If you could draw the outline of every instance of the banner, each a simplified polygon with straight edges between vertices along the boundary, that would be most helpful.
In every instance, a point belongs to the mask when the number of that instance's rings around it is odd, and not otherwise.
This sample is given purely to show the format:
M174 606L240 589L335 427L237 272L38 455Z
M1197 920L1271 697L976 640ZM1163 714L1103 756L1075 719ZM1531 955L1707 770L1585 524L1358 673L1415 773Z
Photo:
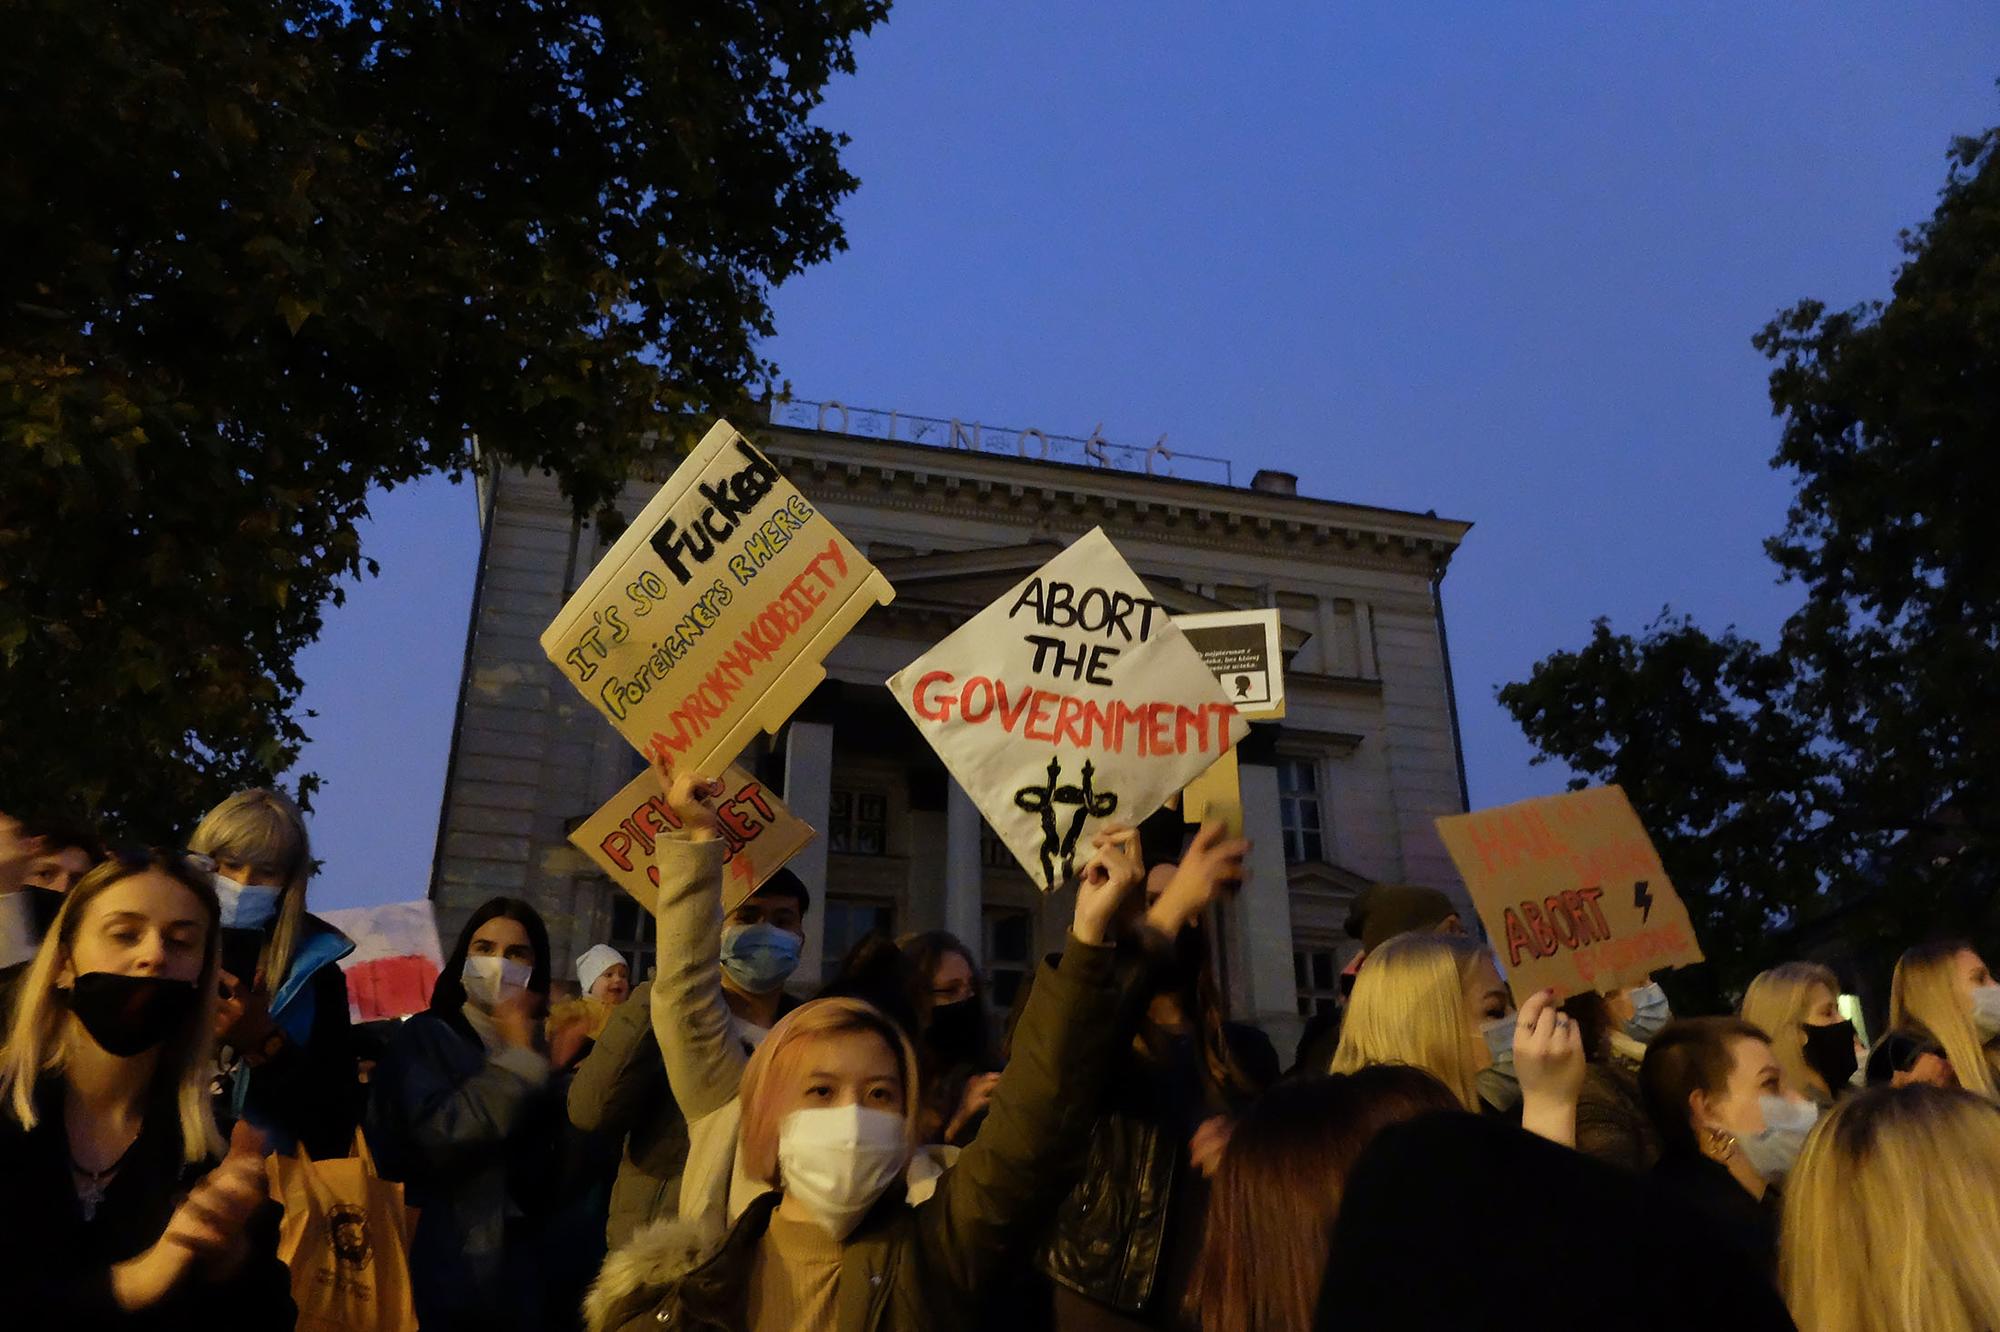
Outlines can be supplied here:
M758 730L776 731L824 676L821 661L871 606L888 603L895 594L885 578L754 446L725 421L718 421L572 596L539 641L545 654L642 754L716 776Z
M733 764L722 774L726 790L712 804L725 845L724 911L732 910L811 840L813 829L790 812L759 780ZM650 769L639 774L607 804L570 834L570 841L649 912L654 910L659 877L651 856L659 836L682 826L662 795L656 774Z
M443 960L431 902L426 900L317 912L321 919L346 935L355 945L355 950L339 962L347 984L351 1020L357 1022L405 1017L426 1008Z
M1587 991L1605 992L1643 983L1653 971L1704 961L1687 912L1621 787L1606 786L1437 819L1435 824L1508 970L1517 999L1547 986L1566 996Z
M1280 613L1274 608L1173 616L1239 713L1249 720L1281 719L1285 712Z
M1002 840L1044 892L1060 887L1089 847L1091 829L1108 821L1136 824L1236 743L1248 729L1186 638L1099 528L1082 537L888 682L891 691Z

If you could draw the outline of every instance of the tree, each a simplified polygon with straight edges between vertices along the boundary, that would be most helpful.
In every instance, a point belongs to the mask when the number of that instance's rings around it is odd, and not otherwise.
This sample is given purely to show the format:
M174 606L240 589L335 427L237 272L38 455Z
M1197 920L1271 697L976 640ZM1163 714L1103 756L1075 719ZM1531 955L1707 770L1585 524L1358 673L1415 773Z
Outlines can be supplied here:
M1798 478L1786 527L1766 549L1804 599L1770 650L1729 633L1714 638L1669 611L1634 639L1599 621L1585 649L1553 654L1498 695L1545 759L1563 761L1586 781L1624 784L1658 843L1726 987L1830 932L1870 954L1933 932L1988 929L2000 883L2000 457L2000 129L1954 141L1936 213L1900 240L1905 254L1890 299L1835 313L1806 300L1775 317L1752 341L1773 363L1769 395L1783 426L1773 464Z
M776 377L756 341L771 332L770 287L844 246L835 205L857 185L838 159L844 138L809 120L833 74L853 71L853 39L884 17L888 0L770 3L753 0L518 0L476 5L375 0L21 0L0 19L0 77L8 129L0 173L0 810L66 804L143 837L166 838L226 791L286 771L304 739L293 659L367 561L357 534L371 492L433 473L512 465L552 470L580 514L600 514L640 460L682 453L710 414L739 409Z

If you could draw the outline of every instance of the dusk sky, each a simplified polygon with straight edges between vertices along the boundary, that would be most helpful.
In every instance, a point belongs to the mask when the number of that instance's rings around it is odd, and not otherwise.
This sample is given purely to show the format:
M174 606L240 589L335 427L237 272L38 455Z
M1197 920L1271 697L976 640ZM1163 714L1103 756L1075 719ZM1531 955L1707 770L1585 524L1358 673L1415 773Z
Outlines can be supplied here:
M845 160L863 184L843 209L850 250L777 291L772 354L800 397L1074 434L1229 456L1240 484L1261 466L1296 472L1309 496L1426 511L1476 523L1445 581L1448 626L1475 807L1560 789L1492 696L1551 651L1580 644L1598 614L1636 631L1665 605L1766 638L1796 603L1760 550L1782 525L1791 482L1768 466L1777 431L1751 335L1778 310L1809 295L1837 306L1888 295L1900 231L1930 214L1950 137L2000 123L2000 6L1988 0L1906 3L1596 5L902 5L858 51L858 74L835 85L820 120L853 136ZM381 496L364 542L383 574L356 587L301 662L314 740L300 767L324 776L313 819L320 908L422 898L428 885L478 544L472 489L436 480Z

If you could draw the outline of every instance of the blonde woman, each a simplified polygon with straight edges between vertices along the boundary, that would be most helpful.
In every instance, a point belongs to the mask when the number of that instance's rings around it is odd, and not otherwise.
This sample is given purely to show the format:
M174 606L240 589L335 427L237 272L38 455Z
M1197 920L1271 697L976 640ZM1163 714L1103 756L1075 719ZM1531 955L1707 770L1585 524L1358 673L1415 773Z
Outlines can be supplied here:
M69 893L21 981L0 1063L0 1279L9 1327L162 1328L292 1326L288 1273L275 1257L275 1208L267 1199L259 1141L245 1128L224 1157L208 1097L210 1029L216 994L217 906L207 875L171 853L113 859L88 873Z
M1839 982L1833 970L1821 964L1801 961L1784 964L1760 973L1748 986L1738 1015L1769 1035L1780 1074L1782 1089L1789 1096L1807 1098L1823 1109L1848 1087L1859 1065L1855 1025L1838 1011Z
M1986 1043L2000 1036L2000 989L1980 956L1963 941L1948 940L1914 946L1899 958L1892 980L1889 1028L1928 1036L1942 1049L1960 1086L1992 1100L2000 1100L2000 1079L1996 1079L1994 1056Z
M345 982L337 962L355 947L344 934L305 912L305 899L313 861L302 813L289 799L273 791L252 788L230 796L203 818L190 840L190 851L214 861L213 882L222 913L222 1003L217 1016L217 1061L223 1087L215 1110L224 1124L245 1119L267 1137L274 1151L289 1153L301 1142L316 1159L349 1154L360 1104Z
M1522 1087L1522 1126L1555 1141L1574 1146L1576 1099L1586 1069L1580 1034L1574 1021L1557 1010L1552 991L1537 993L1510 1019L1508 992L1487 949L1467 937L1413 932L1392 938L1370 954L1359 972L1330 1072L1351 1073L1372 1065L1401 1063L1417 1067L1437 1077L1468 1111L1482 1106L1475 1081L1502 1049L1511 1055Z
M1916 1085L1871 1090L1842 1102L1812 1135L1785 1191L1780 1272L1783 1292L1798 1326L1818 1332L1985 1332L2000 1326L2000 1109L1964 1091Z

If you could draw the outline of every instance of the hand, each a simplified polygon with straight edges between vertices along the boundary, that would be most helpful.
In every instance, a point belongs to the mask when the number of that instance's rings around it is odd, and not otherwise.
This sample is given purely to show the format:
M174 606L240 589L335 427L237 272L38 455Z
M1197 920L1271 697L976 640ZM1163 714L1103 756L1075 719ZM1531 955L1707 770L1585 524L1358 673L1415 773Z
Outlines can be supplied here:
M704 778L689 770L674 774L663 764L657 764L655 770L670 810L681 821L681 833L690 840L710 840L719 836L719 824L716 816L705 802L721 797L726 785L718 778Z
M1002 1077L998 1072L982 1074L969 1078L965 1083L958 1107L944 1133L944 1142L955 1142L960 1132L989 1105L994 1091Z
M23 888L26 874L32 863L44 850L44 839L38 836L25 836L20 822L0 812L0 895Z
M215 1032L218 1042L226 1043L239 1052L261 1052L277 1026L268 1013L269 994L265 990L248 986L227 970L219 970L219 977L223 995L217 1007Z
M246 1226L249 1218L269 1197L263 1160L266 1144L262 1134L240 1121L232 1132L230 1149L220 1164L200 1180L172 1214L160 1239L139 1256L112 1267L112 1292L121 1306L129 1311L149 1307L168 1295L190 1272L197 1269L213 1280L227 1277L247 1256Z
M590 1040L588 1022L580 1018L557 1026L552 1024L549 1034L550 1062L556 1069L566 1069L576 1062L582 1053L584 1047Z
M1147 909L1146 924L1168 938L1176 937L1184 926L1202 914L1227 886L1240 884L1245 874L1243 860L1251 845L1246 839L1226 839L1226 829L1220 821L1211 821L1201 826L1160 897Z
M1112 824L1101 829L1092 837L1092 856L1079 875L1072 933L1079 942L1095 945L1103 944L1121 905L1143 879L1144 869L1140 856L1137 831L1126 825Z
M1217 1115L1204 1120L1197 1128L1189 1143L1190 1162L1205 1178L1213 1178L1233 1130L1233 1121L1227 1116Z
M1514 1049L1515 1066L1523 1097L1523 1127L1565 1145L1574 1146L1576 1104L1587 1067L1577 1024L1559 1011L1557 996L1551 988L1530 996L1517 1015Z
M536 1008L539 997L529 990L508 993L491 1011L491 1017L500 1038L509 1045L525 1049L534 1049Z

